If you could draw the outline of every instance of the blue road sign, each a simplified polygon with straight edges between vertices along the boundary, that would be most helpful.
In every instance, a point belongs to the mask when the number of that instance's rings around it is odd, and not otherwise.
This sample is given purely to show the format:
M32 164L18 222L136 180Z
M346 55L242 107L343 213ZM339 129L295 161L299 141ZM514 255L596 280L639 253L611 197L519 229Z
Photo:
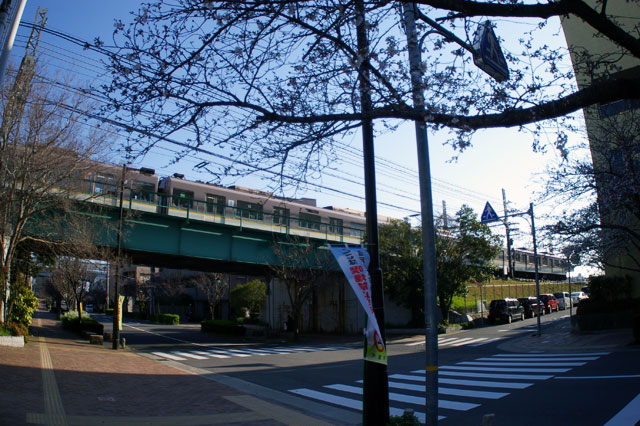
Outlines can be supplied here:
M500 218L492 207L488 201L485 205L483 212L481 216L481 223L484 223L483 224L495 221L498 221Z
M474 58L474 62L477 66L496 80L501 82L509 79L509 69L495 34L493 31L491 22L488 20L478 29L473 45L475 51Z

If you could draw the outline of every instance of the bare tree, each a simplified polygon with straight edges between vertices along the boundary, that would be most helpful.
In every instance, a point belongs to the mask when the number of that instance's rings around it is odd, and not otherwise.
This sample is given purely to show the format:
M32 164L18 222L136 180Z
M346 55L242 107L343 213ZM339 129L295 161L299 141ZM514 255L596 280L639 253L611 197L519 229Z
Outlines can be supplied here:
M335 158L334 143L355 130L364 118L380 119L386 129L394 129L399 120L421 119L437 128L452 128L451 144L460 150L470 146L472 133L482 128L527 126L536 135L548 128L548 119L558 119L571 130L573 121L560 118L587 106L640 96L639 78L635 75L616 75L602 71L605 64L612 70L631 58L640 59L640 43L633 28L608 12L607 3L566 0L531 5L523 1L421 0L416 7L420 45L423 54L424 112L412 106L404 17L400 6L407 1L365 3L371 54L362 58L357 50L355 5L360 1L245 1L241 2L184 0L147 2L134 12L131 24L116 20L113 47L98 39L92 47L108 53L113 81L102 89L111 101L106 109L129 128L139 130L139 140L130 145L131 152L145 154L157 142L179 130L190 130L192 135L179 141L186 153L196 149L224 158L230 166L201 165L213 174L246 173L256 169L297 182ZM511 71L508 81L495 82L472 64L478 53L471 46L475 33L488 17L502 20L510 34L505 57ZM576 67L591 71L592 80L575 85L560 28L560 18L582 22L599 37L612 43L616 52L601 53L575 52ZM370 75L372 111L361 112L358 80L360 67ZM562 151L567 140L563 129L554 124L555 142ZM540 148L545 139L534 139L534 148ZM555 36L556 46L549 42Z
M225 290L229 285L224 281L222 273L201 273L190 280L196 287L206 295L211 319L215 319L215 308L225 294Z
M305 304L309 303L313 294L321 285L325 284L330 274L329 265L330 260L329 256L318 249L318 244L307 238L294 237L290 236L287 241L277 241L273 244L272 249L278 261L269 265L271 272L285 286L291 307L291 320L289 326L293 326L294 339L298 338L302 310Z
M98 155L105 140L101 130L86 132L76 112L84 103L80 96L74 96L34 77L34 71L28 72L18 72L12 84L7 84L0 94L3 111L0 126L0 222L0 292L2 296L0 302L0 318L5 316L4 308L8 295L10 268L18 246L27 239L33 238L24 232L27 222L35 217L44 222L48 216L43 213L55 210L63 210L72 203L79 182L91 165L88 160Z
M547 181L544 195L563 207L555 222L545 228L547 237L552 244L566 246L569 253L573 252L579 255L583 264L601 268L613 267L626 272L640 273L640 197L638 193L640 186L640 146L637 141L637 136L640 132L640 113L633 111L623 116L611 117L592 123L590 146L579 146L573 149L567 160L551 166L547 171L550 177ZM577 206L572 209L565 206Z

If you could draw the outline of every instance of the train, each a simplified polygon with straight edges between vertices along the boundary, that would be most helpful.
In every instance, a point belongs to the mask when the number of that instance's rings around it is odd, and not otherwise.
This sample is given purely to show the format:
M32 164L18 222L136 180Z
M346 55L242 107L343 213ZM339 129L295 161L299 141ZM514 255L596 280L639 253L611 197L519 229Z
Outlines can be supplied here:
M540 280L558 281L562 281L566 280L567 266L566 258L548 253L542 253L538 252L538 275ZM525 279L535 279L535 269L534 254L533 250L522 248L512 248L511 259L514 278ZM504 249L493 262L499 270L499 275L508 276L508 251Z
M176 173L168 177L159 177L152 168L126 168L123 198L126 207L130 209L210 222L257 229L351 244L361 244L364 238L366 223L366 213L356 210L331 206L319 208L313 198L285 198L266 192L235 185L227 187L214 184L184 179L184 175ZM119 203L119 184L122 174L122 168L106 164L99 164L83 176L83 191L87 201L114 206ZM390 217L378 216L379 223L387 223L391 221Z

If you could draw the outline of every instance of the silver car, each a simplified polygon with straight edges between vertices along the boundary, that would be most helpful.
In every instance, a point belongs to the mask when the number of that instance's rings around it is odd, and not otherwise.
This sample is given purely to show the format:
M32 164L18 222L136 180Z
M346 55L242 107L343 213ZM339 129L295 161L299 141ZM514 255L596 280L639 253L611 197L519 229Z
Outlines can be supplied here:
M571 297L570 299L570 294L567 292L558 292L554 293L554 295L559 303L559 309L563 310L567 309L570 305Z

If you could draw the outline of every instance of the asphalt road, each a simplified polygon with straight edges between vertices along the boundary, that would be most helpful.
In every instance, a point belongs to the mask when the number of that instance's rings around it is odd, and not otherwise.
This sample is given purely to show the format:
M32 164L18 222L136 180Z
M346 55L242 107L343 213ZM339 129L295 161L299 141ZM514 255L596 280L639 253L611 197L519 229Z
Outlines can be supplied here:
M537 331L536 318L509 324L501 324L439 336L439 412L441 425L481 424L483 414L496 413L495 425L603 425L631 403L631 409L640 411L640 403L632 403L640 390L640 375L638 366L637 351L570 353L553 354L545 351L552 349L554 341L542 340L540 349L527 353L513 353L502 349L513 338ZM140 322L126 322L123 332L129 346L157 359L181 364L210 373L221 374L274 391L358 413L361 408L362 378L362 345L358 338L337 341L314 340L299 344L284 341L252 342L199 333L199 325L166 326ZM405 408L413 409L419 418L424 418L424 338L420 336L393 337L388 338L390 398L391 415L400 415ZM546 327L568 320L568 311L561 312L541 317L543 335ZM609 425L635 424L622 422Z

